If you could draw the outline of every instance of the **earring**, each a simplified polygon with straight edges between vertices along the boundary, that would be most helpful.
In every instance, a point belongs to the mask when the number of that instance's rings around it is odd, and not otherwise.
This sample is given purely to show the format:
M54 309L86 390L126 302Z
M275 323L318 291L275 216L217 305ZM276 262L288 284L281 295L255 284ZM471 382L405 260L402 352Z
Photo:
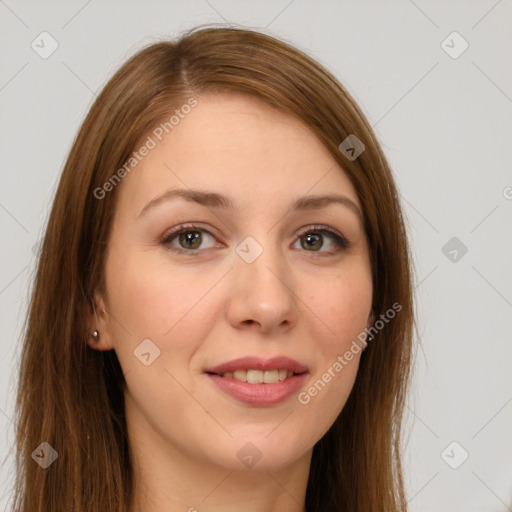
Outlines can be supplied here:
M95 330L91 335L90 333L90 338L93 338L94 341L97 342L99 341L100 335L98 330Z

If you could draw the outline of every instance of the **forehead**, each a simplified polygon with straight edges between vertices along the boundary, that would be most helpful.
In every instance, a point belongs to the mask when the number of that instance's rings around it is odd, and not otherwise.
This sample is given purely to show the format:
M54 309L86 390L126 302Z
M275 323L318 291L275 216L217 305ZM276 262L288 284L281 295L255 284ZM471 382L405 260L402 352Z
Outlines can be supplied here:
M142 208L141 202L161 193L167 188L183 187L204 188L220 191L232 197L236 207L244 208L261 201L282 201L284 195L296 197L310 193L342 192L360 206L358 198L349 179L327 149L310 129L299 120L273 108L256 98L244 94L220 93L196 96L197 105L186 114L180 115L179 122L158 138L150 133L155 145L134 169L125 178L123 184L124 202Z

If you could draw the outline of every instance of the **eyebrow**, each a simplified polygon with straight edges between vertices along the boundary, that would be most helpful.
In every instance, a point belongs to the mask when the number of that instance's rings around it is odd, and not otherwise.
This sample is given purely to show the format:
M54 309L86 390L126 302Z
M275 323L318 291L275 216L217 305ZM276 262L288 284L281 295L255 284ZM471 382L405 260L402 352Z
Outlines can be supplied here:
M196 189L171 189L156 197L147 203L136 217L137 219L148 212L151 209L165 202L175 198L179 198L211 208L230 209L234 208L233 202L228 198L220 194ZM289 208L291 211L308 210L316 210L324 208L334 204L339 204L351 209L362 221L363 217L358 206L350 199L344 195L336 194L328 194L324 195L310 195L300 197L293 202Z

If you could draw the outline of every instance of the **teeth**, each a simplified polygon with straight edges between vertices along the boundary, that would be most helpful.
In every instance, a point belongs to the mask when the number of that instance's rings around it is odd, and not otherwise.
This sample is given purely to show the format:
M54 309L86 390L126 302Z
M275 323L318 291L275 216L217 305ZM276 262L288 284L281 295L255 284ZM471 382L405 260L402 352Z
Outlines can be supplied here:
M234 378L241 381L246 381L247 371L243 370L236 370L234 373ZM224 374L223 376L225 376Z
M273 383L278 382L279 378L279 374L278 370L273 370L269 371L265 371L263 374L263 382L266 383Z
M263 371L250 369L251 370L237 370L233 372L225 372L221 377L228 378L233 378L240 381L255 384L265 383L269 384L284 380L294 375L293 371L285 369L279 369Z
M264 374L262 371L254 370L248 370L246 375L247 381L248 383L255 384L262 383L264 378Z

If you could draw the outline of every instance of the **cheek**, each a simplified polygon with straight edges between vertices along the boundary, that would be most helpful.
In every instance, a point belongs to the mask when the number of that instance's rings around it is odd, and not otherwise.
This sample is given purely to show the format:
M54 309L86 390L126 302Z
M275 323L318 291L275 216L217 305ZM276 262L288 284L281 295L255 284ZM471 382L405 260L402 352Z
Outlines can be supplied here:
M353 268L324 280L321 286L316 285L317 293L308 295L308 306L318 316L319 322L325 327L317 333L323 333L319 341L323 343L324 353L330 355L346 350L345 347L350 346L352 340L357 338L367 325L372 303L372 284L370 272L364 265L359 268Z
M208 294L223 273L217 271L199 276L191 268L186 271L172 264L162 263L160 258L148 258L148 252L132 251L131 255L126 253L120 266L114 252L107 262L107 286L112 323L108 324L115 350L126 377L127 414L142 415L157 430L164 427L176 437L180 437L185 425L208 421L201 416L201 410L189 396L195 392L194 383L189 380L188 364L211 329L211 319L215 318L215 303ZM137 357L142 342L148 339L159 349L158 356L153 359L156 349L146 342L144 351L150 353L151 362L147 367ZM137 416L132 416L132 422L135 426L143 421ZM178 422L175 413L176 409L182 411ZM185 391L180 383L185 383Z
M184 347L190 352L194 349L194 341L205 337L211 326L211 319L216 318L216 303L209 299L209 293L225 272L220 269L199 274L191 267L187 269L164 262L159 258L147 258L147 252L135 252L125 257L122 266L116 265L114 256L107 266L107 289L109 290L110 308L115 321L112 326L123 346L118 346L122 351L126 345L133 345L132 349L143 340L149 338L162 350L172 339L173 353ZM124 343L129 332L130 344Z
M344 365L334 359L317 373L313 377L305 388L298 393L297 400L297 407L300 415L302 432L309 432L310 436L319 439L327 432L343 409L353 388L358 369L360 354Z
M303 412L302 419L302 428L320 438L327 432L342 410L352 390L358 372L364 330L367 324L372 302L372 286L371 279L365 271L359 274L353 273L351 277L339 276L326 282L321 293L309 295L308 305L320 318L315 329L312 321L310 335L317 348L316 364L310 380L305 388L298 396L299 410Z

